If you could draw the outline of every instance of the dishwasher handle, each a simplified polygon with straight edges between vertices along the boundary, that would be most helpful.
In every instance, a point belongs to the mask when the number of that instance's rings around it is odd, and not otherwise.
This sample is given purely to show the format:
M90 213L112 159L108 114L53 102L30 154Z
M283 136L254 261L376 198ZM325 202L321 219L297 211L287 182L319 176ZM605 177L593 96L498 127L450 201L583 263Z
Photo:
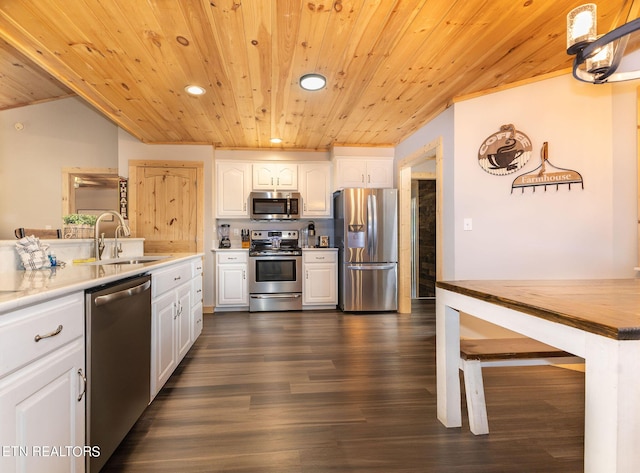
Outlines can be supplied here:
M151 285L151 281L147 281L139 285L120 291L96 297L94 301L95 306L101 306L114 301L141 293L149 289Z

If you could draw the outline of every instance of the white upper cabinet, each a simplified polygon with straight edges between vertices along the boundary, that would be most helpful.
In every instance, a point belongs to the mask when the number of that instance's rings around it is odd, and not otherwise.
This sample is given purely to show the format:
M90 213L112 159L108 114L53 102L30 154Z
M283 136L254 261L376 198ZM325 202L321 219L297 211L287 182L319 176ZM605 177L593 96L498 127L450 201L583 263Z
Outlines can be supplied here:
M331 170L331 162L320 162L318 163L305 163L299 165L299 189L302 196L303 207L302 212L302 217L331 217L332 211Z
M216 207L217 211L215 215L219 218L224 217L248 217L248 198L251 191L251 164L240 162L219 162L217 165L216 191L217 201Z
M392 148L366 148L337 147L333 149L332 158L334 162L334 190L352 187L381 188L394 188L394 160Z
M298 190L298 165L291 163L283 163L266 162L262 163L253 163L253 189L269 191L278 190Z

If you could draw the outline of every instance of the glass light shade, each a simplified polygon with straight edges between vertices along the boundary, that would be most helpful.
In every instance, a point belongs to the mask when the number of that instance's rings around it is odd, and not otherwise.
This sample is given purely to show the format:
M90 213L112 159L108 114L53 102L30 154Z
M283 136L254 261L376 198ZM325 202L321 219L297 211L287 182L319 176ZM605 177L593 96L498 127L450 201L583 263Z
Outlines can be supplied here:
M596 40L597 36L597 8L595 4L589 3L578 7L570 11L567 17L567 52L574 55L580 47Z
M270 142L274 144L278 144L282 143L282 140L283 139L274 137L270 139Z
M326 79L323 75L312 73L314 74L307 74L303 75L300 79L300 85L303 89L313 91L321 89L326 85Z
M585 68L589 73L596 74L602 73L610 68L613 63L614 47L614 43L608 43L601 48L591 56L585 59Z

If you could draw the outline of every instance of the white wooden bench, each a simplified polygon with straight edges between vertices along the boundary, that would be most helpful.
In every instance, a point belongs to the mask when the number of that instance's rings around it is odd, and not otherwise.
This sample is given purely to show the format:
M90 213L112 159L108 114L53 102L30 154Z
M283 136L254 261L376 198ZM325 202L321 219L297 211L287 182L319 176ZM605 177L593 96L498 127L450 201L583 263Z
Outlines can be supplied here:
M469 423L471 432L476 435L481 435L489 433L482 374L482 367L495 366L524 366L584 363L583 359L553 347L529 338L507 338L503 339L466 339L460 340L460 368L463 372Z

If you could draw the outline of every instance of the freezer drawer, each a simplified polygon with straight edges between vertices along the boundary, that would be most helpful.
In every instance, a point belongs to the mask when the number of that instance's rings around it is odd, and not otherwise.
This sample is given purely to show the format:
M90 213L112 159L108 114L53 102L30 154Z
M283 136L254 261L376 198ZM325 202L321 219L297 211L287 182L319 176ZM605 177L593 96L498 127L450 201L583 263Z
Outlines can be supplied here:
M339 306L344 311L397 311L397 263L344 263L340 274L341 296L339 300Z

